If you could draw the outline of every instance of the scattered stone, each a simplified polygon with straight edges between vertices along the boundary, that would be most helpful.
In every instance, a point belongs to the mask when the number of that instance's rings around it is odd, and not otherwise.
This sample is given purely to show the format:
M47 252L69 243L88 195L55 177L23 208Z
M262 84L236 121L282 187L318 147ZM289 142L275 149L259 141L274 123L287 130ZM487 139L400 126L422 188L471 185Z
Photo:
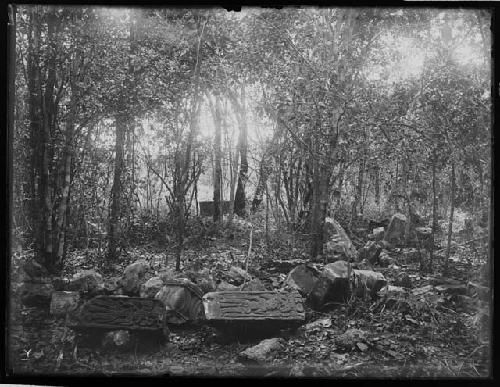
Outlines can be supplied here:
M398 275L395 280L394 283L396 286L400 286L406 288L411 288L412 286L412 284L411 279L409 275L405 273L402 273Z
M84 294L95 295L104 290L104 284L102 276L94 270L83 270L74 274L70 281L68 285L68 290L73 291L77 291Z
M382 267L388 267L395 262L393 258L389 256L388 252L384 250L382 250L379 256L379 265Z
M216 290L217 291L226 291L237 290L238 288L237 286L230 284L225 281L222 281L217 285Z
M405 228L407 220L405 215L399 213L395 213L392 217L385 233L384 238L386 241L397 246L398 245L403 245L405 238Z
M52 279L52 285L53 285L55 290L58 291L67 291L69 286L70 280L67 278L56 277Z
M443 285L439 285L435 286L435 289L440 293L447 295L455 295L460 294L464 295L467 294L467 286L464 284L455 285L449 284L441 284Z
M146 298L154 298L157 293L162 289L163 285L163 281L158 277L152 277L143 285L141 287L140 296Z
M149 267L149 264L144 260L139 260L125 267L123 275L121 279L121 284L123 289L125 293L131 296L138 295L140 291L140 286L145 282L144 278L146 271Z
M340 224L332 217L326 217L324 225L325 239L326 242L324 246L323 253L327 260L330 262L337 260L357 261L357 251L347 234Z
M361 249L359 253L359 259L366 259L372 265L373 265L377 264L379 260L379 256L382 250L382 246L378 243L373 241L368 241Z
M453 278L441 277L434 277L429 279L429 283L434 286L443 285L459 285L463 283Z
M472 297L476 296L481 300L488 302L490 299L490 293L491 291L489 287L486 287L472 282L468 282L467 287L467 294Z
M52 293L50 308L50 314L57 316L65 316L67 312L72 312L76 310L78 306L80 300L80 296L79 292L71 291L56 291Z
M104 289L107 294L110 295L114 294L117 295L121 289L121 277L113 276L115 277L106 278L104 281Z
M52 293L54 292L54 288L51 282L43 283L37 283L27 282L22 284L21 291L21 300L24 305L28 306L43 307L41 308L47 307L50 305Z
M265 329L271 327L284 327L302 323L305 319L305 315L302 298L298 292L278 292L268 291L258 292L236 291L206 293L203 297L203 301L207 323L220 328L232 324L244 324L250 329Z
M314 308L320 308L327 302L345 302L349 296L349 281L353 274L352 269L346 261L337 261L337 262L325 265L325 266L319 278L310 295L309 300Z
M401 296L406 294L406 290L402 287L390 285L389 284L379 290L378 294L381 296L388 297Z
M307 265L303 264L295 267L288 275L285 281L286 284L295 289L299 291L299 293L306 297L310 294L313 289L318 281L319 273L314 267Z
M355 292L358 297L363 297L366 295L370 295L375 298L377 292L385 286L387 285L387 281L382 273L377 272L369 270L353 270L355 280L354 281L355 288Z
M452 296L452 301L455 303L456 307L466 312L470 312L474 311L479 308L478 307L478 300L474 298L464 295L458 294Z
M29 259L24 262L24 263L22 267L27 276L32 279L37 278L43 277L47 277L49 274L45 267L43 266L38 262L34 259Z
M204 312L202 300L203 294L200 288L188 280L178 280L167 281L160 291L156 294L155 298L161 300L167 311L167 323L179 325L189 322L195 322L204 318Z
M335 338L335 344L340 348L346 350L350 350L354 349L357 343L362 342L366 340L366 332L359 329L352 328L347 330L342 334L341 334Z
M236 285L240 285L246 280L250 280L251 278L250 274L245 271L245 270L235 266L231 266L227 274L227 275Z
M384 227L378 227L374 229L373 228L372 236L373 234L373 239L376 241L382 240L384 237L385 231Z
M263 364L268 361L274 353L282 349L283 346L282 339L278 338L273 338L269 339L262 340L258 345L248 348L239 354L239 358L241 362L249 361L254 362L258 364Z
M323 329L324 328L330 328L332 324L331 318L327 317L329 318L323 318L307 324L304 327L305 330L308 331L314 330L319 328Z
M413 289L412 292L412 293L414 296L418 296L429 292L433 290L435 288L431 285L427 285L425 286Z
M263 283L258 279L256 278L247 282L240 286L240 290L245 291L265 291L267 290Z
M130 334L128 330L118 330L112 331L106 333L103 339L103 347L120 349L121 350L126 350L131 348L131 338Z
M86 302L80 310L76 320L71 323L71 326L76 329L83 330L91 328L96 328L110 330L116 330L147 331L159 334L168 337L169 331L166 325L166 311L162 302L155 299L133 297L119 296L97 296Z

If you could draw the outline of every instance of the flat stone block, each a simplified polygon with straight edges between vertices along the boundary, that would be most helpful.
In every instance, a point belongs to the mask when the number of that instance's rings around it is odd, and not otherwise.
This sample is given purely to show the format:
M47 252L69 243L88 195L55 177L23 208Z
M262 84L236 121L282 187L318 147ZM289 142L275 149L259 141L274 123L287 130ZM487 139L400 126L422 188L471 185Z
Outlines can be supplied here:
M80 310L74 321L71 325L76 328L81 329L92 329L96 328L106 330L120 330L143 331L157 332L168 336L168 329L166 325L166 310L162 302L156 299L118 296L97 296L85 303Z

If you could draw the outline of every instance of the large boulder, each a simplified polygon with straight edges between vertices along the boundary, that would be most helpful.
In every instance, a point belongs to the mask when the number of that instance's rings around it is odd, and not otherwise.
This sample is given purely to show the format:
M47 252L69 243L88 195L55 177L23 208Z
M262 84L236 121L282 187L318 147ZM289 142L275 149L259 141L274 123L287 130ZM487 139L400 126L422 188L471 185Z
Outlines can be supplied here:
M144 298L154 298L156 294L160 291L163 286L163 281L158 277L152 277L143 285L141 287L140 296Z
M392 244L397 246L399 245L403 245L405 241L405 229L407 221L406 216L400 213L397 213L392 216L384 236L384 240Z
M27 282L22 284L21 291L21 300L24 305L31 306L40 307L44 308L49 306L51 301L52 293L54 292L54 288L51 282L43 282L37 283Z
M139 260L127 266L124 271L121 280L121 285L126 295L135 296L139 294L141 285L145 282L145 274L148 268L149 268L149 264L144 260Z
M94 295L99 294L104 288L104 283L102 275L93 270L82 270L74 274L70 281L68 285L68 290L73 291L79 292L83 294Z
M331 262L339 260L353 261L357 259L357 251L347 234L340 224L332 217L325 217L324 230L326 243L324 244L323 253L327 261Z
M369 295L375 297L378 291L387 285L387 281L382 273L377 272L370 270L353 270L354 278L354 282L355 294L360 297L364 297L365 295Z
M337 261L337 262L325 265L325 266L316 284L310 294L309 301L314 308L321 308L326 303L331 302L335 303L344 302L349 298L349 282L352 278L353 274L353 270L346 261Z
M239 357L240 361L245 362L251 362L259 364L264 364L269 361L273 354L283 348L282 339L278 338L272 338L270 339L266 339L262 341L258 345L248 348L240 353Z
M374 265L378 263L380 254L383 248L382 247L378 242L370 241L369 241L360 249L359 254L359 259L361 260L365 259L372 265Z
M287 285L299 291L300 294L306 297L311 293L317 282L320 274L317 269L308 265L303 264L298 266L291 270L286 279L285 282Z
M156 294L155 298L161 300L167 309L167 322L174 324L184 324L184 323L197 321L204 318L204 310L202 301L203 293L195 284L187 280L174 280L170 281L167 281L160 291Z
M46 269L39 263L35 260L33 259L29 259L24 262L24 263L22 267L27 276L32 279L37 278L44 277L48 276L48 273Z

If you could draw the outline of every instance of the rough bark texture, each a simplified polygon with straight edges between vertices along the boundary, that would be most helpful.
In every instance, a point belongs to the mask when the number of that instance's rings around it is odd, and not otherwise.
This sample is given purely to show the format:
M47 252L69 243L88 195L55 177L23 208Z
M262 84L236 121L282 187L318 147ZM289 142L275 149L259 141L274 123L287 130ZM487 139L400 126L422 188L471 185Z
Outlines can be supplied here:
M124 167L124 146L127 128L128 119L123 112L115 117L116 132L115 151L115 164L113 182L111 193L111 205L109 221L108 240L108 261L110 262L114 261L116 257L119 237L119 221L121 213L121 197L122 187L121 178Z
M241 86L241 99L240 104L236 104L239 128L238 149L240 156L240 167L236 192L234 202L234 212L238 215L244 217L246 214L246 200L245 189L248 176L248 160L247 155L248 151L247 132L245 90L244 85Z
M120 99L117 112L115 116L116 135L115 146L115 164L112 189L111 190L111 204L109 220L108 237L108 262L113 262L116 258L120 235L119 235L121 214L122 188L122 175L125 167L124 158L124 153L126 139L130 124L131 117L128 111L130 109L128 97L128 93L135 89L135 83L132 79L134 70L132 60L135 50L135 25L131 20L129 29L130 33L129 38L130 49L128 61L128 66L126 82L127 88L121 91Z
M214 160L215 163L214 168L214 178L213 201L214 208L213 219L215 223L220 220L222 216L221 204L222 184L222 172L221 161L222 157L221 146L221 134L222 130L221 125L222 120L221 115L220 97L217 93L215 96L215 104L213 113L214 119L215 132L214 143L214 151L215 155Z

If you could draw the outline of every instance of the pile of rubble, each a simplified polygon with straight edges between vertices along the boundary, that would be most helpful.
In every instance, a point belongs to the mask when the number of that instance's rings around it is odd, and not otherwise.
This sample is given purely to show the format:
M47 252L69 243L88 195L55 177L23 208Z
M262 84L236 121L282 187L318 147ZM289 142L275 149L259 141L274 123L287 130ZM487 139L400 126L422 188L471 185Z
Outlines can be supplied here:
M295 266L289 273L280 289L270 290L257 278L237 266L231 266L217 283L208 271L177 273L169 271L155 272L145 260L139 260L127 266L121 276L105 279L94 270L80 270L70 278L50 278L41 266L33 261L25 262L24 269L28 277L22 288L21 301L27 305L49 307L52 315L70 318L72 328L83 330L101 329L105 334L101 344L121 348L129 348L131 335L135 332L153 332L165 339L169 337L169 328L186 324L205 324L227 332L257 332L270 335L278 330L301 326L305 321L305 305L317 311L348 302L351 298L382 299L388 305L400 302L404 295L419 296L431 290L453 297L465 306L473 296L486 301L490 296L489 288L474 283L464 284L439 281L422 288L412 289L412 280L406 275L401 275L390 285L383 274L373 269L376 266L385 267L395 264L390 255L393 248L405 244L406 217L396 213L385 227L375 227L369 237L369 241L357 251L347 234L335 219L327 218L325 224L326 241L323 253L327 263L323 265L308 263ZM281 339L267 339L241 354L241 360L263 362L268 354L283 346ZM430 229L421 227L414 230L418 248L405 250L405 260L422 259L421 255L432 245Z

